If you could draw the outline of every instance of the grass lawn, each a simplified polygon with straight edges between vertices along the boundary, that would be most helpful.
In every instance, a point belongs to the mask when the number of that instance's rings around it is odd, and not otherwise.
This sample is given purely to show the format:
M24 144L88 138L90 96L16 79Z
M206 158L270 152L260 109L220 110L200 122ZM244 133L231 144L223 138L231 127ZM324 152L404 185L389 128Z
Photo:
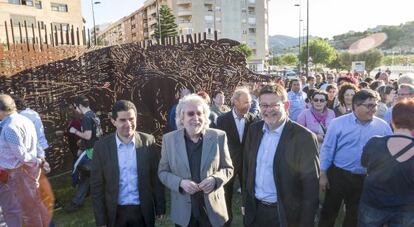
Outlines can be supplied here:
M57 227L88 227L92 227L96 226L95 223L92 206L91 197L88 197L85 202L84 206L77 211L73 213L68 214L62 209L55 211L53 219ZM71 184L71 179L69 174L67 174L62 176L54 178L50 180L56 197L63 206L67 206L70 202L73 195L75 191ZM241 195L235 192L233 200L233 207L234 221L233 219L234 226L242 226L242 218L240 209L241 199ZM169 193L170 192L166 191L167 201L167 210L166 215L163 220L159 220L156 222L156 226L165 227L175 226L169 219L170 208L169 205Z
M64 209L60 209L54 213L54 222L57 227L92 227L96 226L95 224L93 212L92 208L91 197L88 197L85 202L84 206L77 211L69 214L64 211ZM54 178L50 180L51 184L55 193L55 197L59 200L59 202L65 206L70 203L71 199L74 194L75 190L71 185L71 179L69 174L67 174L62 176ZM243 226L242 217L240 209L241 205L241 195L238 193L234 193L233 204L233 226L238 227ZM169 220L170 207L169 204L169 193L166 189L167 210L166 215L163 220L157 220L156 226L163 227L170 227L175 225ZM342 208L335 226L340 227L344 217L343 209ZM324 195L321 192L320 198L324 199Z

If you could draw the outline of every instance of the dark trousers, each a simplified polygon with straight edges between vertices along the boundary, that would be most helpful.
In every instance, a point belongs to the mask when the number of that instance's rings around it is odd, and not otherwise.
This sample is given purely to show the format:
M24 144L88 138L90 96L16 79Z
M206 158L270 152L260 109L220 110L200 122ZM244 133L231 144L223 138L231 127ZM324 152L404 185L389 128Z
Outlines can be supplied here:
M241 171L235 171L235 173L231 179L224 185L225 194L225 198L227 210L229 218L229 219L225 224L224 226L227 227L231 226L232 221L233 217L232 208L232 200L234 189L234 184L237 174L240 184L241 187L242 185L242 176Z
M73 203L80 206L84 204L85 199L89 192L90 188L90 177L89 173L83 172L81 172L80 182L79 183L76 187L76 190L74 198L72 200Z
M257 199L256 204L256 214L254 220L252 224L247 226L248 227L278 227L280 226L280 222L278 214L278 210L277 206L271 206L260 203Z
M363 185L364 175L354 174L348 171L333 166L328 169L328 177L330 189L325 193L325 198L321 212L319 227L333 227L339 211L343 200L345 205L346 211L345 217L342 227L353 227L357 226L358 214L358 207Z
M141 211L141 207L138 205L118 205L117 210L115 227L144 227L146 226L143 215Z
M189 224L187 227L212 227L212 226L208 218L206 211L204 209L200 211L200 216L197 218L195 218L192 214L191 216ZM181 226L176 224L175 226L177 227L181 227Z

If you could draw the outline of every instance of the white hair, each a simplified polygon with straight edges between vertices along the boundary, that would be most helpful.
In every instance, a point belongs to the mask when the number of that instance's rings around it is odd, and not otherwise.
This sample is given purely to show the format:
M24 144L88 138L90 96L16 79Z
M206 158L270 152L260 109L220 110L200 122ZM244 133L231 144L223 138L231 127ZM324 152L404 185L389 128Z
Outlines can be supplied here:
M410 73L409 73L402 75L398 80L398 84L409 84L414 85L414 74Z
M176 108L176 115L175 122L176 120L177 129L182 129L184 128L183 121L186 107L190 104L197 106L201 106L203 110L204 115L204 119L202 127L202 129L203 134L208 127L209 129L210 122L209 118L210 114L210 108L204 99L196 94L189 94L191 95L187 95L180 99L178 104Z
M250 92L248 88L246 87L237 87L233 93L231 100L231 101L234 105L234 101L239 99L239 97L243 94L245 94L250 97Z

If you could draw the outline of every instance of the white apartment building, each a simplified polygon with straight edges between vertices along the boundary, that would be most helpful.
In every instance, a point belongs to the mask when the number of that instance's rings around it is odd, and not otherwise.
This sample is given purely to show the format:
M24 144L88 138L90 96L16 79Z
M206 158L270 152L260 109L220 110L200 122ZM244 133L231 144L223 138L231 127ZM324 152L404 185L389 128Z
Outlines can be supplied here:
M173 11L177 19L177 23L179 27L179 34L183 35L195 33L201 33L206 32L208 38L214 38L214 30L218 31L218 38L226 38L236 40L249 46L253 51L253 55L248 62L250 68L255 71L264 71L265 67L265 61L268 54L268 0L172 0Z

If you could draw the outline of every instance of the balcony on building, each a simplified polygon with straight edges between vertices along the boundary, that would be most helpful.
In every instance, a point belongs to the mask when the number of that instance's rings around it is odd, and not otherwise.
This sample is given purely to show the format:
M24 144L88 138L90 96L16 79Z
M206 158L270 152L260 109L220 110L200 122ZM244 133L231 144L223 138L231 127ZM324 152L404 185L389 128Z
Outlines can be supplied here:
M191 7L188 7L184 8L178 8L178 10L177 14L179 17L184 16L191 16L192 14L192 9Z
M191 5L192 4L192 0L177 0L177 5Z
M192 23L191 20L187 19L179 19L178 21L178 25L181 27L192 27Z

